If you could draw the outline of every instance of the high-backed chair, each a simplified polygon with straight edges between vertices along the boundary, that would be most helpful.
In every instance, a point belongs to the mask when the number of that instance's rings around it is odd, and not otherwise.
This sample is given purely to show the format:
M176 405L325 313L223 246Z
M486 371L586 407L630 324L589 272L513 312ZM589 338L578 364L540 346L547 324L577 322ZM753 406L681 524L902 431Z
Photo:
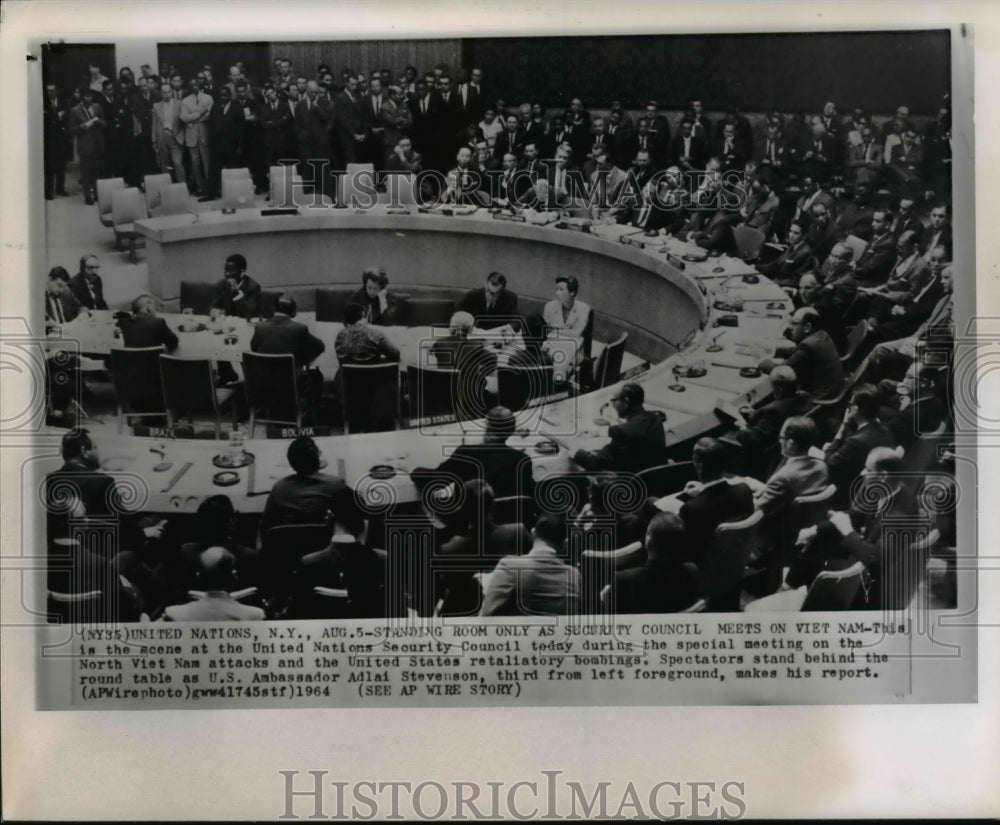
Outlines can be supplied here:
M148 218L145 201L142 192L137 188L128 188L112 192L111 200L113 227L118 245L123 238L128 239L129 245L130 262L136 263L135 246L138 233L134 222Z
M400 367L396 361L370 364L341 364L343 414L345 433L356 432L376 432L400 428Z
M261 551L266 583L264 587L270 597L283 604L290 597L294 572L303 556L323 549L329 544L333 531L332 525L323 523L284 525L269 528L261 534Z
M297 173L294 166L279 165L270 167L269 174L269 189L270 193L269 200L273 207L295 207L297 203L295 195L302 190L302 179Z
M849 567L839 571L825 570L820 572L811 584L800 609L804 612L811 611L842 611L851 609L857 599L867 572L863 563L858 561Z
M203 282L182 281L180 287L180 306L182 310L191 309L195 315L209 315L213 304L216 298L216 287L214 283Z
M857 261L862 255L869 244L863 239L851 234L847 236L844 242L850 247L853 253L853 260Z
M172 179L169 173L159 173L161 174L145 175L143 187L145 191L146 207L149 215L154 216L162 214L161 210L162 204L162 193L165 187L172 184Z
M342 323L344 319L344 310L351 297L352 292L343 288L320 287L315 289L315 320L321 322L331 322Z
M385 175L384 180L387 192L386 205L393 206L393 200L401 208L408 208L417 204L414 189L415 176L409 173L390 173Z
M644 484L649 495L660 498L677 493L689 482L697 478L693 462L687 461L660 465L640 471L637 476Z
M228 179L252 179L250 170L244 166L240 168L226 168L221 170L221 180L225 181Z
M744 520L720 523L716 529L711 546L705 549L702 562L699 566L699 596L706 599L709 611L738 611L741 584L749 557L757 539L757 529L763 515L758 509Z
M513 495L495 499L493 513L496 524L522 524L525 528L530 530L534 525L536 518L534 503L530 496L522 495Z
M258 312L259 317L263 319L268 319L273 318L276 310L276 304L279 298L284 294L284 290L262 289Z
M538 366L522 367L499 367L497 371L498 393L499 403L515 412L525 408L538 399L547 397L554 392L554 384L553 365L547 364Z
M122 432L123 426L128 419L149 417L164 418L166 413L159 373L159 358L163 351L162 346L139 348L112 348L110 352L111 373L118 414L118 433Z
M254 184L251 178L238 177L222 178L222 208L243 209L256 208Z
M606 586L612 582L615 572L641 566L646 561L646 552L641 542L637 541L623 547L608 551L583 550L580 557L580 567L582 583L582 614L600 613L601 596Z
M302 410L298 399L297 374L294 356L290 354L266 354L243 352L242 359L249 416L249 437L254 438L256 424L282 424L298 427L302 427Z
M193 211L192 202L188 188L186 183L170 183L162 188L160 194L160 215L165 216L186 214Z
M734 227L733 232L738 255L744 262L752 262L758 259L766 238L764 233L753 227L744 225Z
M599 389L618 382L621 375L621 369L628 333L623 331L616 339L604 347L597 359L594 371L594 388Z
M426 298L408 298L401 307L402 323L410 327L421 326L447 325L454 311L454 302L448 299Z
M455 406L452 391L453 384L458 374L458 370L448 369L425 368L409 365L406 372L409 403L409 418L412 426L414 422L419 421L428 424L434 418L449 419L455 415Z
M185 417L193 419L197 416L206 415L213 419L216 439L221 438L221 420L220 409L232 401L235 390L228 388L216 388L212 362L208 359L185 359L164 354L160 356L160 369L168 426L172 428L178 418Z
M97 206L100 222L107 227L114 227L114 222L112 215L112 193L126 188L124 178L114 178L100 179L96 180ZM116 249L119 242L116 236Z

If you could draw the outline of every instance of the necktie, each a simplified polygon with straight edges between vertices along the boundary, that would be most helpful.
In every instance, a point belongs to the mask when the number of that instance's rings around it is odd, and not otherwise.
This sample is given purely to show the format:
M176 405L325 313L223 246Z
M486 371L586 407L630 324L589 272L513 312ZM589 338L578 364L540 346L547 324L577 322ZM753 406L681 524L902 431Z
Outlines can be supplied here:
M563 169L557 169L556 180L555 185L557 190L563 188Z
M88 119L91 119L93 116L91 111L89 107L86 107L85 110L86 115Z
M422 113L425 114L427 113L427 99L426 97L422 100L421 104L422 108Z
M380 109L380 98L376 96L374 99L374 110L376 117L379 113Z
M772 140L767 140L767 155L773 163L775 159L774 154L774 145Z
M62 304L58 297L49 295L50 307L50 316L60 323L63 323L65 319L63 313Z
M641 147L642 149L646 149L646 137L642 136L640 140L641 140Z
M307 112L312 110L311 109L311 102L309 98L306 98L306 106Z
M487 303L487 311L492 312L495 303L495 299L493 295L489 295Z
M732 144L731 140L727 139L725 145L725 153L728 154L732 151Z

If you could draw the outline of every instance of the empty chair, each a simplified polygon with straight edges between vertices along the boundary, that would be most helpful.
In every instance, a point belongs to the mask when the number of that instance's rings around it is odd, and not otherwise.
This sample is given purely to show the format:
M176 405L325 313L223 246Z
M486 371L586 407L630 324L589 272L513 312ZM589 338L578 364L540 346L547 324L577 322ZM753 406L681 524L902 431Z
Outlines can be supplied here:
M256 424L284 424L297 427L302 427L302 412L298 398L297 373L293 354L274 355L244 352L242 358L249 415L249 437L254 438Z
M649 495L660 498L680 492L688 482L697 478L693 462L688 461L669 464L660 465L640 471L637 476L644 484Z
M215 435L217 439L221 437L221 427L220 408L233 400L234 390L229 388L216 388L212 362L208 359L187 359L165 355L160 355L160 369L168 426L173 428L177 419L182 417L194 420L195 416L208 415L214 420Z
M297 192L302 192L302 180L294 166L279 165L270 167L269 176L269 200L273 207L284 208L295 207L297 204L295 196Z
M345 432L377 432L398 429L400 425L400 370L397 361L371 364L341 364L343 412Z
M341 323L344 319L344 310L352 295L351 291L341 288L327 288L321 287L315 289L315 320L321 322L334 322Z
M424 326L447 325L454 311L454 304L453 300L427 298L423 299L415 298L409 298L404 303L402 309L403 323L407 326Z
M752 262L758 259L766 238L764 233L757 229L749 226L744 225L734 227L733 232L738 255L744 262Z
M455 408L452 390L452 386L458 374L458 370L424 368L412 366L407 366L407 382L409 401L409 416L411 427L416 423L425 424L455 420Z
M248 168L243 167L241 168L227 168L221 170L221 180L225 181L228 179L251 179L251 174Z
M124 423L131 418L155 417L163 418L166 414L159 372L159 357L164 352L161 346L138 348L112 348L110 352L111 372L118 413L118 433L122 432Z
M554 392L554 382L553 365L547 365L524 367L499 367L497 373L499 404L515 412L530 406L533 401L546 398Z
M97 203L99 218L102 224L107 227L111 227L115 224L112 215L112 192L125 189L125 182L122 177L115 178L99 179L96 183Z
M117 242L120 249L120 242L122 238L128 239L129 245L130 261L136 264L135 245L137 234L135 222L147 218L146 204L141 191L137 188L128 188L113 191L111 201L113 226Z
M385 202L391 207L397 206L401 208L406 208L416 204L416 199L414 191L414 184L415 176L409 173L391 173L385 175L384 180L388 196Z
M344 176L340 176L341 183L339 203L352 208L355 206L354 199L357 195L358 204L363 206L371 203L373 197L371 193L375 188L376 182L373 163L347 163Z
M163 173L144 176L144 186L147 210L150 215L157 215L161 214L162 196L162 192L166 186L172 185L172 180L169 173Z
M283 525L270 528L261 534L261 551L266 580L265 588L267 595L282 604L290 597L294 572L303 556L327 548L333 532L333 525L324 523L311 524Z
M222 209L244 209L256 207L254 184L250 178L236 177L222 178Z
M618 382L621 375L621 369L628 333L623 331L614 341L606 345L597 359L594 371L594 388L599 389Z
M718 525L711 546L705 550L699 569L699 596L706 599L710 611L738 611L741 585L748 559L756 542L758 526L763 515L759 509L745 519L732 522L724 522Z
M187 214L193 211L191 199L186 183L170 183L162 188L160 192L160 216Z
M214 283L182 281L180 288L180 306L182 310L191 309L195 315L208 315L216 298L216 287Z

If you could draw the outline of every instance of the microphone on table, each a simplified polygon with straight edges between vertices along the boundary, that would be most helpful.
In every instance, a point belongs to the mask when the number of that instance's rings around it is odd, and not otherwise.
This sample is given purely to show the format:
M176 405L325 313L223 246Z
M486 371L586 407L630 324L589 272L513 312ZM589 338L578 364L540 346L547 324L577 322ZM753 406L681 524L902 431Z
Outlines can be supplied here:
M192 223L198 223L200 220L200 213L196 211L192 210L190 212L194 217L194 219Z

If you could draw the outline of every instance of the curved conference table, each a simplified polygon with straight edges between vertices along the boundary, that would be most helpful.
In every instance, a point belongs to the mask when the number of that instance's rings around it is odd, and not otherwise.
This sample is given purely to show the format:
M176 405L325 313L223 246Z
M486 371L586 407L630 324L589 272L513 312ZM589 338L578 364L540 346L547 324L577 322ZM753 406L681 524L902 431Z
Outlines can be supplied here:
M671 237L648 237L628 226L594 226L592 234L563 228L497 220L484 211L471 215L356 213L346 210L302 209L300 215L271 217L251 209L232 215L208 213L148 219L136 225L146 238L152 290L167 301L178 295L180 280L218 281L225 256L237 251L248 257L250 273L267 289L359 284L362 269L373 262L387 267L394 289L429 285L466 289L481 285L485 272L501 269L517 294L547 301L557 274L574 274L581 283L580 296L606 321L643 339L639 354L657 363L634 379L645 387L646 407L664 412L667 445L689 440L719 425L716 406L752 403L770 392L767 376L745 376L739 371L774 353L792 307L784 290L762 277L746 283L742 276L757 274L746 262L726 257L684 261L698 249ZM133 507L155 512L194 512L205 496L227 493L242 513L261 511L273 481L290 473L285 456L287 440L248 440L245 448L257 458L231 487L215 486L212 456L227 451L228 442L99 436L106 469L134 487ZM418 497L408 470L436 466L458 445L482 438L482 420L372 434L317 437L329 469L364 494L374 510ZM577 449L598 449L609 437L600 411L618 389L616 384L588 394L520 411L517 432L508 443L531 455L536 479L577 469L570 458ZM82 352L107 351L101 322L84 318L62 328L64 339L77 339ZM676 377L676 364L703 365L707 374L698 378ZM368 471L375 464L387 464L398 470L391 480L372 480ZM535 447L551 439L559 445L557 454L544 454ZM322 327L304 313L314 332Z

